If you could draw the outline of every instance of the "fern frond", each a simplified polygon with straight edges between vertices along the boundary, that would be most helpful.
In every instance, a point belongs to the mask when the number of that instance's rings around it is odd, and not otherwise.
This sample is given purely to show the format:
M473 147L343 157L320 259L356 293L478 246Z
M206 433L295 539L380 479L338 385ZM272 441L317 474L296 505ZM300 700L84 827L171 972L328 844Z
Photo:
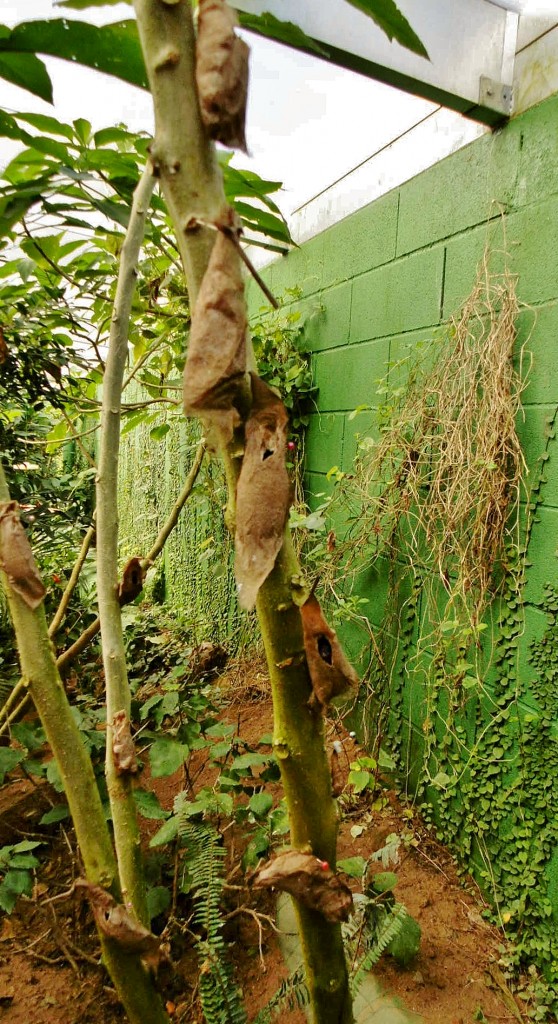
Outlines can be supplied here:
M259 1012L255 1018L253 1024L271 1024L272 1018L284 1010L304 1009L310 1003L310 993L305 980L304 968L300 966L285 979L281 983L280 987L266 1005Z
M402 930L408 915L406 907L399 903L394 903L392 906L381 906L381 916L375 920L371 930L366 922L362 936L365 946L365 951L358 964L351 974L350 983L351 995L355 996L366 974L372 969L389 946Z
M206 1024L246 1024L247 1018L242 1004L240 991L235 984L231 967L226 958L226 948L222 933L221 899L224 881L224 863L225 853L220 837L214 828L206 824L195 824L184 815L179 815L179 834L188 851L188 869L192 882L192 891L194 903L194 924L204 932L204 937L197 941L196 951L200 962L199 989L202 1007Z

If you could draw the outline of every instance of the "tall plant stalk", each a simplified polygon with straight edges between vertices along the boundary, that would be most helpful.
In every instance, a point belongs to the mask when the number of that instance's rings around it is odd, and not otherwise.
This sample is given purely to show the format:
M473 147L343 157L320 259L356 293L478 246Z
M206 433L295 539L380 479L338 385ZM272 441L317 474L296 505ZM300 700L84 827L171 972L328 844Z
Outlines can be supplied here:
M128 328L136 277L136 266L145 231L146 218L155 182L150 168L146 168L135 190L127 233L122 248L103 384L99 465L96 481L97 551L97 585L103 660L106 684L107 730L106 773L121 888L125 901L130 904L139 920L148 927L149 921L143 872L138 821L133 797L131 773L118 773L114 762L112 744L112 724L117 713L124 711L129 718L131 701L127 673L118 590L118 506L117 495L122 383L128 352Z
M214 150L201 121L195 83L195 39L190 0L134 0L140 37L154 102L156 131L151 155L173 222L188 283L190 304L193 309L215 236L208 229L185 230L193 219L212 223L227 204ZM305 656L299 607L293 602L293 587L300 571L288 533L273 570L259 592L257 610L271 679L274 707L274 747L281 771L290 818L292 843L296 848L310 848L316 855L335 866L337 821L325 748L322 718L311 713L307 705L311 689ZM302 947L315 1024L349 1024L353 1019L340 925L327 922L322 915L297 904L297 910ZM229 492L229 509L234 508L234 493L241 460L223 445L222 450Z
M66 794L86 875L91 883L109 889L116 898L120 895L117 866L92 766L68 702L56 664L54 652L49 635L43 603L33 611L10 586L6 576L2 573L2 579L16 636L22 674L38 712L48 741L56 761ZM129 1018L130 1024L169 1024L152 981L138 957L122 950L116 943L100 933L103 958ZM3 469L0 462L0 505L11 500ZM0 564L4 554L0 549Z

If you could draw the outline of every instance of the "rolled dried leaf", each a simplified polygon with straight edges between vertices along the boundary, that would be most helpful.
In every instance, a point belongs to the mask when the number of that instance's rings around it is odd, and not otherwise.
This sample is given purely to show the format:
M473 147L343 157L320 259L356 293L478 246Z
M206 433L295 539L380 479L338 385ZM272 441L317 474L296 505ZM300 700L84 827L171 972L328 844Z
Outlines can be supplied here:
M255 374L251 374L252 386L252 410L246 424L246 441L244 458L237 486L236 502L235 561L235 574L240 605L248 609L253 607L260 587L271 571L283 542L283 537L292 495L292 490L285 463L288 416L281 399Z
M134 742L131 733L130 721L125 710L121 710L113 715L112 728L112 743L113 761L117 774L134 774L138 772L138 766Z
M332 786L332 795L335 799L342 794L345 784L345 773L341 764L340 754L342 750L342 745L337 741L334 742L330 758L330 766Z
M245 126L248 83L248 68L249 46L234 32L237 21L234 11L224 0L200 0L196 49L196 80L202 120L211 138L224 144L246 151Z
M35 562L30 544L20 519L17 502L11 501L0 505L0 563L6 574L11 587L31 609L36 609L44 598L46 591Z
M137 557L131 557L124 567L121 580L118 587L118 600L121 607L131 602L142 592L144 575L141 559Z
M243 284L239 259L234 242L222 232L218 231L206 272L203 278L193 314L187 360L184 372L184 409L186 414L202 416L221 431L225 444L231 439L234 429L241 421L235 403L239 397L244 379L246 362L246 316Z
M347 919L352 911L352 895L350 890L330 868L328 864L311 854L294 850L278 855L257 872L253 884L259 888L273 888L288 892L306 907L318 911L330 922L339 922Z
M89 901L95 920L100 931L126 951L137 954L148 964L156 967L160 958L160 940L143 925L137 919L124 905L117 903L109 892L101 887L80 878L76 880L75 886L83 890Z
M344 692L349 688L358 684L358 676L346 657L340 645L335 632L328 624L324 617L319 602L312 593L300 609L302 620L305 651L313 692L308 702L312 710L321 711L328 705L332 698Z

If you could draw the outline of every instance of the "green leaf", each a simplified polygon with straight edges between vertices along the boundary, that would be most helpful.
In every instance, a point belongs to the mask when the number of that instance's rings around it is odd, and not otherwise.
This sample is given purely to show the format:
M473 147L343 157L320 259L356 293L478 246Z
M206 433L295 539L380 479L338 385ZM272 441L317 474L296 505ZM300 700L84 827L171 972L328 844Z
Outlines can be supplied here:
M358 879L362 878L366 865L366 861L363 857L355 856L356 857L347 858L338 862L336 867L351 877Z
M404 968L409 965L419 952L421 935L421 929L419 924L409 915L407 915L400 930L387 948L399 966Z
M366 789L372 779L370 772L357 770L349 772L348 781L353 787L356 794L361 793Z
M239 771L244 772L249 769L267 764L270 760L269 756L255 753L247 753L234 758L229 770Z
M6 773L10 771L25 758L25 751L19 751L6 747L0 747L0 784L3 783Z
M57 792L64 792L64 786L60 774L57 763L54 758L48 762L46 774L47 779Z
M126 21L100 27L78 20L54 19L55 20L25 22L15 27L7 36L0 34L0 50L21 53L39 53L61 58L93 68L143 88L148 88L147 78L135 21Z
M166 436L170 429L170 423L164 423L159 425L152 428L149 435L151 439L156 441L160 441Z
M59 7L78 10L82 10L94 7L113 6L119 3L131 3L133 0L59 0L53 4L55 7Z
M167 737L158 740L150 747L149 756L152 777L162 777L171 775L181 767L188 756L189 750L188 746L174 739Z
M179 819L178 815L174 815L168 819L151 839L149 843L150 848L152 848L170 843L177 837L179 828Z
M371 884L375 892L380 893L391 892L397 883L398 879L396 874L392 872L380 872L373 877Z
M261 792L253 795L249 802L249 808L256 817L264 817L269 811L273 805L273 799L271 795L265 792Z
M168 888L164 886L155 886L147 890L146 896L148 913L150 921L169 908L171 901L171 895Z
M1 888L10 892L16 896L24 894L31 896L33 884L32 878L29 872L25 870L11 870L7 872L2 884Z
M52 116L32 113L24 113L17 111L17 121L22 121L44 134L56 135L66 139L72 143L75 139L75 134L73 128L69 125L62 123Z
M53 103L53 96L52 83L44 62L32 53L1 53L0 58L0 77L28 91L49 103Z
M153 820L162 820L166 819L170 816L170 812L164 809L161 805L156 793L144 789L138 788L133 791L134 802L138 811L142 817Z
M429 59L427 51L407 20L392 0L345 0L351 5L368 15L388 37L390 41L394 39L402 46L423 57Z
M70 817L70 812L68 806L65 804L59 804L52 808L41 817L40 824L44 825L53 824Z
M247 30L272 39L295 48L301 49L328 59L329 53L318 42L308 35L296 24L288 21L282 21L269 12L265 12L260 15L255 15L244 12L238 12L240 25Z

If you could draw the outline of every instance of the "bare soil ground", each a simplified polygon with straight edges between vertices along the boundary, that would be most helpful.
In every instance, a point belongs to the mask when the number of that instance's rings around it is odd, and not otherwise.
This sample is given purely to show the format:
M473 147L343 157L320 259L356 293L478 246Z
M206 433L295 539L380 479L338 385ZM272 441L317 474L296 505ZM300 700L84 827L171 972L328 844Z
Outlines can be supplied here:
M483 903L472 881L459 878L451 855L428 834L418 819L390 792L383 808L373 812L365 801L350 806L340 829L339 857L368 856L383 846L388 835L403 833L414 841L404 845L399 864L394 867L399 879L395 894L419 922L423 933L420 953L410 969L401 970L386 956L375 971L383 987L431 1024L470 1024L474 1021L504 1022L522 1019L497 967L502 936L482 918ZM3 1024L115 1024L126 1021L109 980L99 962L98 944L88 908L72 899L44 902L67 891L80 871L72 830L53 831L51 841L46 845L32 898L21 898L13 914L0 919L0 1019ZM257 903L244 893L231 906L226 935L250 1020L276 991L286 972L274 931L266 916L274 912L269 897L259 896ZM191 945L183 939L173 946L172 964L163 969L160 980L170 1018L178 1024L197 1024L202 1020L196 996L197 962ZM26 779L0 791L0 837L2 844L32 837L45 838L35 825L44 810L44 797ZM238 725L241 738L252 743L271 730L271 703L261 686L230 691L227 718ZM157 781L157 792L167 807L183 781L179 776ZM209 784L212 775L202 756L194 767L198 785ZM306 1019L300 1010L281 1013L281 1021L300 1024ZM348 763L355 755L354 740L342 736ZM357 823L363 832L355 838L350 831Z

